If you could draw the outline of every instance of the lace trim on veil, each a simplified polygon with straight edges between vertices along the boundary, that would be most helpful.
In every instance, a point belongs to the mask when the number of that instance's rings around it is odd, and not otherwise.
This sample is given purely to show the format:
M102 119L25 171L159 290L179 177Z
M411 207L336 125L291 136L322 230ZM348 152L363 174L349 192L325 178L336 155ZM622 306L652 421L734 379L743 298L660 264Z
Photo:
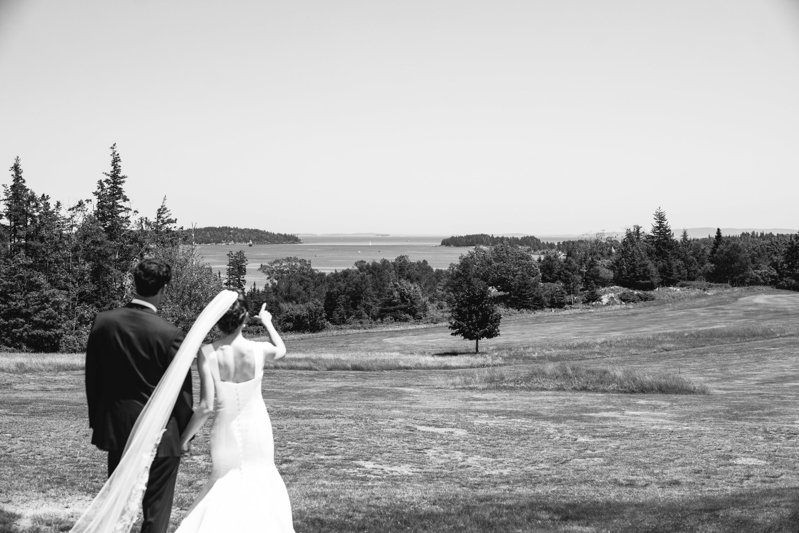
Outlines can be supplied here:
M70 533L128 533L138 517L142 498L147 485L150 466L186 375L189 371L195 355L208 332L239 296L236 292L226 290L219 293L200 315L192 327L167 370L148 401L134 426L119 465L87 509L72 528Z

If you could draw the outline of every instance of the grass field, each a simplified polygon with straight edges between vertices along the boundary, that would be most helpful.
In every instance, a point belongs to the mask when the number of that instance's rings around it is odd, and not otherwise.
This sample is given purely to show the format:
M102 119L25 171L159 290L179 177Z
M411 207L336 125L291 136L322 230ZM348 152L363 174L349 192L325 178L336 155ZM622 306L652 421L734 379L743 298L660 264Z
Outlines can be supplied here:
M473 355L473 343L450 336L445 326L290 338L285 363L277 363L265 376L264 393L275 430L276 461L291 495L296 532L484 532L776 532L799 531L799 379L796 362L799 351L799 294L765 289L740 289L691 296L665 295L653 303L576 312L517 315L503 320L500 337L480 343L485 353ZM65 531L104 482L105 456L89 445L80 357L44 356L37 364L3 363L19 356L2 354L0 362L0 533ZM558 391L525 376L542 376L565 365L595 375L655 376L656 382L677 377L702 389L692 394ZM182 463L173 518L175 526L209 473L208 424L196 441L193 456Z

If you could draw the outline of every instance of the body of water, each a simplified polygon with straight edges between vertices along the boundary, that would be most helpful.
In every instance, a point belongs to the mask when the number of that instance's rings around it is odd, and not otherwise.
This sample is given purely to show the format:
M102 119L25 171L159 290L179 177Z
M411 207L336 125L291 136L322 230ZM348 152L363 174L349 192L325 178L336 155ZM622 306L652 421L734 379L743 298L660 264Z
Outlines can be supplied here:
M198 248L207 263L215 270L225 275L227 263L227 252L243 250L248 260L247 273L247 282L249 287L254 282L260 286L265 282L265 276L257 270L261 265L277 259L292 257L309 260L314 268L320 271L327 272L352 268L355 262L362 260L369 262L384 259L392 260L401 255L407 255L411 261L425 260L435 269L447 269L451 263L456 263L461 255L469 251L471 247L448 247L440 246L441 240L450 236L388 235L300 235L303 244L248 245L244 244L224 245L199 245Z

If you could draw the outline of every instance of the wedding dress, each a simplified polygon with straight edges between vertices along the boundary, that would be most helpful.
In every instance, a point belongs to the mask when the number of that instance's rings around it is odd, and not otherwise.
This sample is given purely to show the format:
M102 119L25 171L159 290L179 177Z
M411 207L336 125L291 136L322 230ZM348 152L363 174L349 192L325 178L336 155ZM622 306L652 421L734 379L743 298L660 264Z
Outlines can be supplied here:
M281 533L293 533L292 517L289 497L284 483L274 463L274 447L271 423L261 392L264 356L260 349L253 349L250 355L255 358L255 376L244 382L221 381L217 353L210 344L201 348L210 365L216 396L215 418L211 429L210 444L213 467L209 480L195 500L176 533L234 532L239 533L258 532Z

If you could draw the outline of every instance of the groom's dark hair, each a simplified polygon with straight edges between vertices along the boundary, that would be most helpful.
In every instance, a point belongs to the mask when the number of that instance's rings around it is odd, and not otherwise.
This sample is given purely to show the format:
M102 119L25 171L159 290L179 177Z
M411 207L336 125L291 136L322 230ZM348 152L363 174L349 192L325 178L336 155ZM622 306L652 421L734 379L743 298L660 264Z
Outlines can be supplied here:
M171 267L165 262L159 259L149 258L139 262L133 270L133 276L137 294L144 297L148 297L156 295L160 289L170 282L171 278Z
M227 335L234 332L240 326L244 323L248 315L248 305L245 297L242 291L238 291L238 297L225 314L221 317L217 323L218 328L223 334Z

